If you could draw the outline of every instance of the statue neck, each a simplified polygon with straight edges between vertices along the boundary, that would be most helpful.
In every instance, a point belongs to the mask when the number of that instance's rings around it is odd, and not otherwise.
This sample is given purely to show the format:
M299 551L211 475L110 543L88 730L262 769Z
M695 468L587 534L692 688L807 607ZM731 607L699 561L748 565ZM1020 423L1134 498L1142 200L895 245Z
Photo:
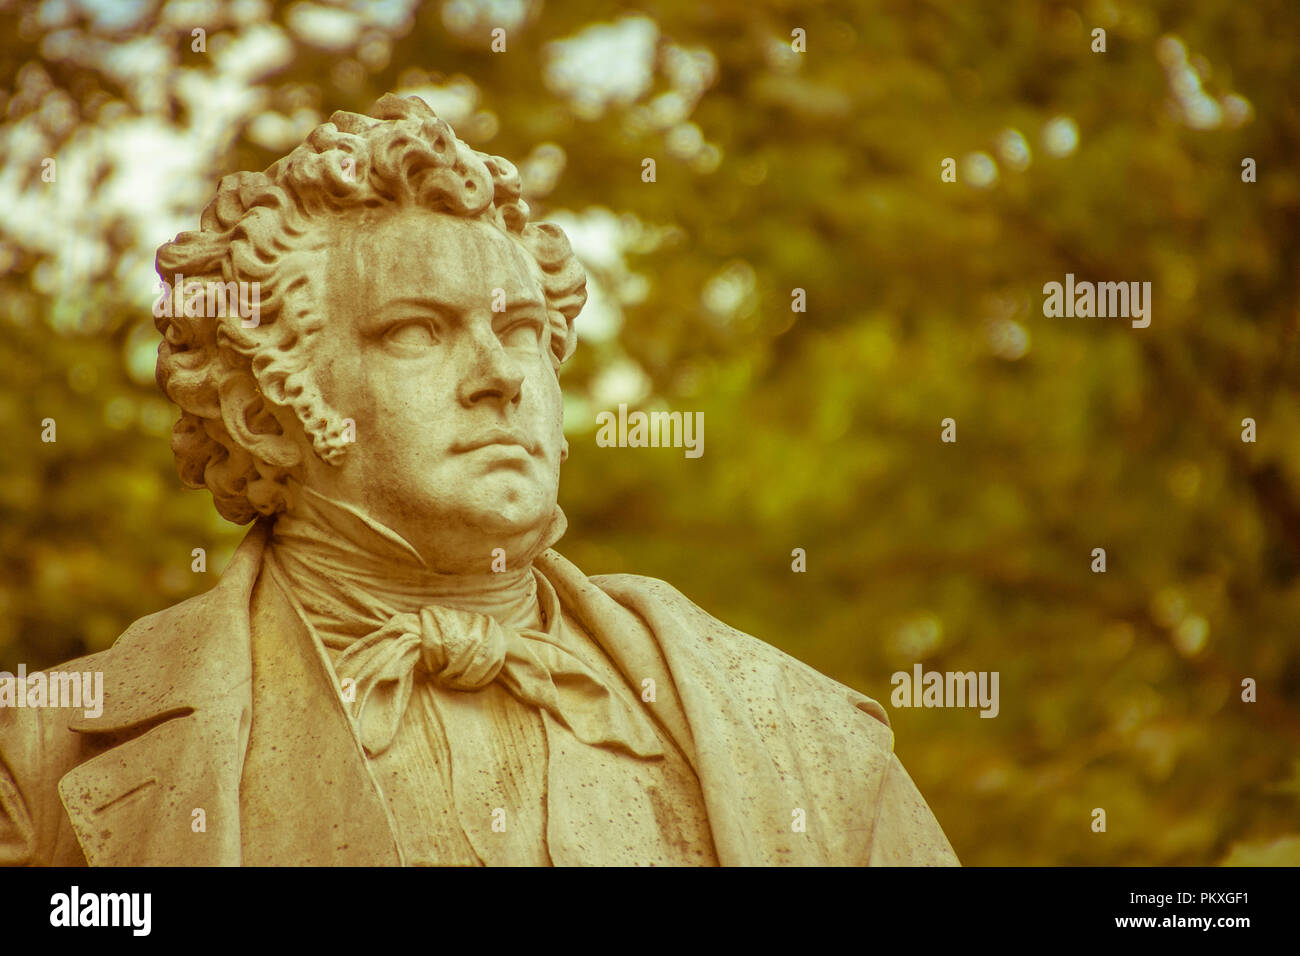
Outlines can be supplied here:
M530 564L497 573L449 574L431 570L414 547L396 532L352 506L302 487L294 497L293 510L277 517L270 545L306 610L328 627L333 620L341 625L363 619L382 619L395 613L414 613L426 605L435 604L488 615L507 625L535 628L541 624L535 572Z

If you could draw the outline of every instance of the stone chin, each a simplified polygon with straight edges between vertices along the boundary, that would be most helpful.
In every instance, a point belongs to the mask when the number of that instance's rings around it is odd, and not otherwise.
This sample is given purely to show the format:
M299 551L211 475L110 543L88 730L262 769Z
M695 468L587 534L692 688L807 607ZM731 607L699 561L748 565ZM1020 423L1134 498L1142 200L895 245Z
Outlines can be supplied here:
M510 569L525 565L557 540L567 524L557 506L556 488L540 487L536 479L505 469L496 469L473 480L472 486L453 495L441 495L434 501L413 494L404 496L402 524L411 529L411 542L432 568L445 573L481 573L485 556L497 548L504 549Z
M467 524L480 529L490 535L523 535L530 531L541 531L550 521L556 505L556 495L552 493L548 495L532 481L515 473L498 470L479 480L473 492L467 496L458 510Z

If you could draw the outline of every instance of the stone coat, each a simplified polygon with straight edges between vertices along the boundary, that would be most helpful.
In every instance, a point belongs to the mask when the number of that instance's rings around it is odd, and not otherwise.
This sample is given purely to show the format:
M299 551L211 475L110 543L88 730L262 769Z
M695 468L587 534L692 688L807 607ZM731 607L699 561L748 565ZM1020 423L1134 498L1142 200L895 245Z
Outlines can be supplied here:
M104 709L96 719L75 708L0 708L0 865L238 865L250 856L280 865L391 865L399 862L396 839L336 688L322 667L288 652L256 678L268 683L254 692L252 634L277 627L257 595L269 524L255 524L214 589L134 623L111 648L57 669L104 672ZM656 701L645 705L685 753L699 778L718 861L724 865L957 865L957 858L929 808L893 753L893 735L881 705L760 641L719 622L664 582L632 575L588 576L550 550L536 561L568 612L592 635L639 694L646 677L655 680ZM245 776L250 737L255 699L276 701L274 718L258 733L277 758ZM600 864L602 840L618 841L616 825L588 833L556 858ZM204 828L196 833L197 808L203 811Z

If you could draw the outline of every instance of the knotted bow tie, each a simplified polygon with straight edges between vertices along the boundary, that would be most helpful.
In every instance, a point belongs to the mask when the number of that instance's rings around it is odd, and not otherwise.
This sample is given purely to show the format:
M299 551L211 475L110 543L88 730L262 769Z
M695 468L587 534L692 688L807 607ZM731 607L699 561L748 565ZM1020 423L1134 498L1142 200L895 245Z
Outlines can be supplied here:
M587 745L617 747L641 758L662 755L662 745L647 718L620 699L579 659L542 631L505 626L488 615L430 604L417 613L398 613L376 631L350 644L335 662L338 675L356 680L356 696L352 708L365 750L372 756L383 753L391 744L411 697L417 675L450 689L472 692L496 680L517 699L547 711Z

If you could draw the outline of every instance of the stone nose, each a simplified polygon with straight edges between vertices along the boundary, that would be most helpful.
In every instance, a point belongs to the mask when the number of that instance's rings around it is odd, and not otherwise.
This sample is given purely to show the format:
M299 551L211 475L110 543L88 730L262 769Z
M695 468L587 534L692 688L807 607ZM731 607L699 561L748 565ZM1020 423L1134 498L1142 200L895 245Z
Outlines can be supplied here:
M458 398L466 409L480 402L493 402L503 406L520 404L525 373L518 363L507 351L495 334L489 329L472 331L465 344L467 350L466 367L461 379Z

